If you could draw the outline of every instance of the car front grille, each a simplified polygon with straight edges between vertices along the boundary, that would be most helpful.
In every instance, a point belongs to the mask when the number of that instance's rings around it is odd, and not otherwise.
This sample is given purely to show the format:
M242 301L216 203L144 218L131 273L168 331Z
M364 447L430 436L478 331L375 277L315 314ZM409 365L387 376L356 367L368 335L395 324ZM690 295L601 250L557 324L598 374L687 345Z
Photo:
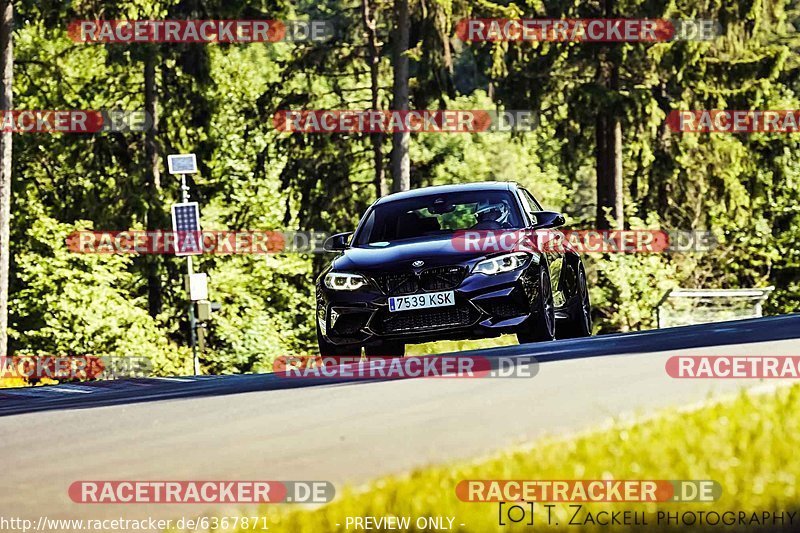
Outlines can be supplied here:
M460 304L453 307L425 309L415 311L394 313L385 313L374 327L381 333L399 333L413 331L419 331L466 326L470 325L475 319L475 314L468 305Z
M407 273L395 273L383 275L377 280L381 289L387 294L392 295L400 295L413 294L419 290L419 279L415 273L411 272Z
M409 272L384 274L375 278L379 286L384 293L392 296L414 294L421 290L428 292L454 289L462 282L466 274L466 268L459 266L445 266L441 267L433 267L423 270L419 273Z
M458 286L464 279L467 270L463 267L455 266L446 266L444 267L435 267L424 270L420 275L421 284L424 291L429 291L449 290Z

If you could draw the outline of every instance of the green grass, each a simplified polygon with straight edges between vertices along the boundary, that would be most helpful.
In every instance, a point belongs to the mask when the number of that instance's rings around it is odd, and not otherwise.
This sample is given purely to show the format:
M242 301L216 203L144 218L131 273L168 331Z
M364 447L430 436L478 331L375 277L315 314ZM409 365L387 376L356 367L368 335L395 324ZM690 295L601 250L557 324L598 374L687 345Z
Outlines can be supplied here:
M524 529L497 526L498 504L459 502L453 490L461 479L713 479L721 484L724 493L717 503L589 504L585 508L593 512L604 510L644 510L654 523L656 511L797 511L800 507L800 386L791 386L763 394L741 393L734 399L709 403L699 409L681 412L670 409L638 422L617 421L613 425L566 439L547 439L484 459L422 469L401 477L388 477L373 482L367 489L337 488L337 495L332 503L313 510L289 506L264 508L271 531L346 531L343 526L346 516L455 516L456 530L475 532ZM537 531L661 531L654 526L631 528L609 526L590 528L566 526L568 507L560 503L561 527L543 525L543 511L537 508ZM520 411L498 411L498 416L525 416ZM714 531L736 531L736 528L719 526ZM795 519L795 531L800 520L799 512ZM665 531L684 531L674 526ZM758 531L754 526L745 531Z

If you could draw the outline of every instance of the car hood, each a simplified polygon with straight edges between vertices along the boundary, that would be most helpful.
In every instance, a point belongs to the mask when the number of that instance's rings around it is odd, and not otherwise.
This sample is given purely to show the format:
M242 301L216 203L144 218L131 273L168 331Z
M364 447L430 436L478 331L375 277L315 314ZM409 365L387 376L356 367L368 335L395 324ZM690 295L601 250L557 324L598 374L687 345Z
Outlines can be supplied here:
M455 248L451 235L434 239L428 238L403 240L391 243L381 243L349 248L334 260L332 266L335 271L368 271L379 270L383 271L406 270L413 268L412 263L416 261L425 261L421 268L468 263L484 256L484 253L466 252Z

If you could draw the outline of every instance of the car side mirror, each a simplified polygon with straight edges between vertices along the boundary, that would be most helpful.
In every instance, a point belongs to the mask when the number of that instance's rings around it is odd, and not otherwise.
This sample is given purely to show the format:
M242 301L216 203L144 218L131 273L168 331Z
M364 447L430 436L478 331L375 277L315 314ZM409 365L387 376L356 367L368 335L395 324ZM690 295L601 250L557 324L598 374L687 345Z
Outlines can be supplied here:
M345 232L332 235L323 242L323 251L333 252L342 251L348 248L350 238L354 232Z
M560 213L549 211L534 212L535 220L532 226L537 229L548 229L563 226L565 223L565 217Z

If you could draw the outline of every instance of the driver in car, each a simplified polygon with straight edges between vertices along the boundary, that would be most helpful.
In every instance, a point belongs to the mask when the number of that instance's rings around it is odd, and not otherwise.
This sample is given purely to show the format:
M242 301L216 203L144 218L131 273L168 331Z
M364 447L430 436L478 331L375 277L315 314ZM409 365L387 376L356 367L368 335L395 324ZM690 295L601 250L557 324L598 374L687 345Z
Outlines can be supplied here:
M505 202L500 201L495 203L487 203L484 205L479 204L478 208L475 213L478 222L470 229L483 230L489 230L506 229L510 227L509 221L510 213L510 208Z

